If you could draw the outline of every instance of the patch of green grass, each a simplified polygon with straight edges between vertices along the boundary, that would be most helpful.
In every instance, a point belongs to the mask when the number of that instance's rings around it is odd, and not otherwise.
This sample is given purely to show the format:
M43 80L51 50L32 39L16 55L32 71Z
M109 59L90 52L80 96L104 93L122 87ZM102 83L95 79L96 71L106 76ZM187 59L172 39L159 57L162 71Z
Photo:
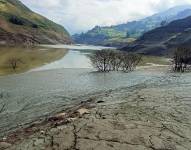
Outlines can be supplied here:
M137 39L131 38L120 38L116 37L118 38L114 38L107 40L105 40L104 43L105 45L109 44L113 44L120 43L121 45L124 44L130 43L136 40Z
M87 33L89 35L93 37L96 36L101 35L107 38L123 38L127 35L126 34L125 32L121 32L116 30L112 28L104 27L95 27L95 28Z
M140 63L139 62L139 66L146 66L152 64L165 65L169 65L170 63L169 59L164 57L152 56L142 56L142 59Z

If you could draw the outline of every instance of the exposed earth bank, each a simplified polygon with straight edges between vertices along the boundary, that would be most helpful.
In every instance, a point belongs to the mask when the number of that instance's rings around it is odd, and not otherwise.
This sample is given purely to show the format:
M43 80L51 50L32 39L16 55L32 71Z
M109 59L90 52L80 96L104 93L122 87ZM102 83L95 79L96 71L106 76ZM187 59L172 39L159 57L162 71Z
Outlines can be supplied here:
M164 75L155 80L136 85L129 88L122 88L112 91L97 94L87 97L77 106L68 110L52 116L44 121L36 123L27 128L21 128L16 132L2 139L0 145L0 149L21 150L40 150L38 149L53 150L120 150L190 150L191 146L191 98L190 94L191 88L191 78L190 73L182 74L164 73ZM156 69L151 69L147 69L148 73L156 72ZM158 67L157 70L162 71Z

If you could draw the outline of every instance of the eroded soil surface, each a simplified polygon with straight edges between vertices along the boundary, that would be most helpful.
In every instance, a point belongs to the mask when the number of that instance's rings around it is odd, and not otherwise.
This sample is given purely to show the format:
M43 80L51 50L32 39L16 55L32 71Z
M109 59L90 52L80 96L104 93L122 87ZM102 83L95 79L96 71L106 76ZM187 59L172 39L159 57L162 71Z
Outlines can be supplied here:
M12 143L5 141L0 143L0 149L21 150L102 150L191 150L191 78L190 74L178 75L170 74L159 78L155 81L147 83L148 82L127 88L123 88L94 97L95 99L94 107L90 109L85 108L80 110L81 115L77 118L70 118L70 122L63 124L57 125L48 129L45 128L38 132L22 140Z

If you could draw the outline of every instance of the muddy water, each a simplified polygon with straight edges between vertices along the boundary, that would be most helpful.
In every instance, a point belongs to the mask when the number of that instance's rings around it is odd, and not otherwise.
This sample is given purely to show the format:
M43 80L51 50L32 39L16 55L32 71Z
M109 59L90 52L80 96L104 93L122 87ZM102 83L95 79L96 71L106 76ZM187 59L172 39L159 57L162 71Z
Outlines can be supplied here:
M0 77L0 136L6 135L5 134L10 131L13 130L21 124L25 124L40 118L51 114L64 109L68 107L72 104L76 102L81 100L84 95L107 91L111 89L114 90L118 88L127 87L127 88L136 85L153 82L157 84L157 85L164 81L160 80L165 76L165 73L152 72L144 71L137 71L130 73L110 72L112 73L95 73L93 69L89 68L88 57L87 59L86 54L88 53L79 51L76 53L74 49L69 51L66 56L62 59L58 61L51 63L32 71L26 73L14 75ZM77 64L80 66L75 66Z
M80 101L78 97L96 92L105 91L110 89L114 89L122 87L129 87L134 85L139 84L156 77L159 74L149 74L139 71L128 74L120 73L112 73L106 74L92 73L90 69L57 69L55 70L39 71L9 76L4 77L0 77L0 106L3 107L0 116L1 119L0 124L0 135L4 134L12 128L14 128L20 124L27 123L36 119L40 117L48 115L52 113L68 107L74 101Z
M45 64L50 63L53 61L59 60L59 59L63 58L68 51L64 48L59 49L53 48L48 48L37 46L33 47L15 46L10 47L6 46L0 46L0 75L5 75L18 73L22 73L40 66L42 66ZM16 61L17 65L16 69L14 70L11 62L15 61L14 60Z

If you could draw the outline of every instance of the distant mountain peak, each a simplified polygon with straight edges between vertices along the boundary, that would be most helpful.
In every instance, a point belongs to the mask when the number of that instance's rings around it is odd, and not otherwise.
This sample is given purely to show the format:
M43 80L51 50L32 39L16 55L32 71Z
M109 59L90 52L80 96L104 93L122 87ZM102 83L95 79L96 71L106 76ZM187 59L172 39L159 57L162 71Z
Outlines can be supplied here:
M133 21L117 25L110 26L104 27L96 26L92 29L87 32L80 35L74 35L73 38L76 43L85 44L103 45L114 46L121 46L121 44L125 44L126 43L131 39L136 39L146 32L147 32L155 28L166 25L171 22L175 20L181 19L189 16L191 13L188 9L191 9L191 5L179 5L181 6L176 6L167 10L153 15L137 21Z

